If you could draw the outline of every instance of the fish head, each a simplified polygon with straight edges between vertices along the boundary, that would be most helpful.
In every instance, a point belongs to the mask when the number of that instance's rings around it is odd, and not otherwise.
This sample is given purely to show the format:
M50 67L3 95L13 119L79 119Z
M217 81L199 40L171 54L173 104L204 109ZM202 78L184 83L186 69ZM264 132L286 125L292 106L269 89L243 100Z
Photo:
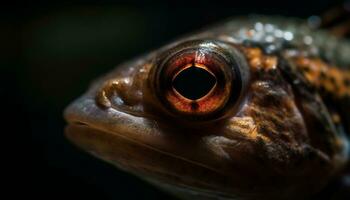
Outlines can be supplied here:
M314 110L322 111L325 107L309 104L317 102L317 96L306 97L295 91L288 62L280 56L265 54L262 48L235 43L222 37L199 36L174 42L146 55L120 65L115 70L95 81L86 93L65 109L65 118L68 123L66 134L71 141L86 151L118 167L179 196L190 197L209 197L227 199L233 198L250 199L286 199L313 193L323 185L336 167L334 160L344 146L323 143L311 136L307 122L314 117Z

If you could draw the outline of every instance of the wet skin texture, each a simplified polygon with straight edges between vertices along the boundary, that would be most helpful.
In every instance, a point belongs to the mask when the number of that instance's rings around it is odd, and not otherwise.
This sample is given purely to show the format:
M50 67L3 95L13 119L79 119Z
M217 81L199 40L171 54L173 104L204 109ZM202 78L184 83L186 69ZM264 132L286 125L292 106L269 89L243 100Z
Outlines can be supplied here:
M320 32L314 33L305 25L297 20L261 17L248 19L237 19L178 40L144 56L118 66L115 70L94 82L86 93L70 105L64 113L69 124L66 130L67 136L71 141L92 154L111 163L119 168L134 174L184 199L305 199L319 192L332 180L340 175L348 162L348 146L346 135L349 130L349 104L350 88L349 84L350 72L345 69L350 64L350 60L345 55L350 52L349 42L338 39L332 47L336 49L343 48L340 54L326 54L330 50L328 42L334 37ZM215 85L206 95L195 100L186 98L172 85L175 78L183 73L189 67L196 67L205 70L215 77ZM313 42L305 40L304 36L311 38ZM284 24L292 25L287 28Z

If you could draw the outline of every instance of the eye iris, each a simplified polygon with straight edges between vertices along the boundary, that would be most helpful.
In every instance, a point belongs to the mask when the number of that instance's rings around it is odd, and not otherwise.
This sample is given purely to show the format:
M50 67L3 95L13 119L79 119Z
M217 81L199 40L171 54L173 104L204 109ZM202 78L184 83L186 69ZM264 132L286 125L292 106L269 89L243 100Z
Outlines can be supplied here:
M192 100L196 100L199 99L209 93L216 83L216 79L215 76L206 70L200 67L194 66L196 65L191 65L191 66L183 70L179 73L177 74L173 80L173 88L180 94L184 97Z
M160 109L164 109L166 113L175 117L182 116L187 119L193 120L212 119L222 117L228 109L233 110L236 100L240 97L242 84L241 79L241 66L237 61L242 61L239 54L232 48L223 44L220 46L214 42L190 41L179 45L160 55L154 68L152 68L150 79L150 83L153 89L152 93L160 100ZM243 71L245 75L247 71Z
M200 116L205 117L213 116L220 111L225 106L231 95L233 76L231 68L226 59L217 53L203 48L179 52L174 55L162 65L159 66L163 67L159 71L159 80L159 93L171 110L195 118Z

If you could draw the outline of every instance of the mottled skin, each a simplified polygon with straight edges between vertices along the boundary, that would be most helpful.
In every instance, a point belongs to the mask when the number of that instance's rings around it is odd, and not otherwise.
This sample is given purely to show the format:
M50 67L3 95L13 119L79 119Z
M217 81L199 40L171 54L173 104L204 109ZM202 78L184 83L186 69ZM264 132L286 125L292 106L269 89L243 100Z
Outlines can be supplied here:
M67 137L82 148L122 169L134 174L181 198L192 199L306 199L319 192L331 181L340 175L348 162L348 144L344 134L350 130L349 118L350 74L345 68L350 65L350 59L343 55L326 53L328 48L344 48L343 54L348 55L350 47L349 42L344 40L332 46L325 41L331 42L334 38L326 33L318 32L314 33L301 23L291 19L258 17L250 19L237 19L179 40L137 59L123 64L102 78L93 83L88 92L69 106L64 113L69 125L67 129ZM152 73L162 56L186 41L195 41L210 46L222 46L237 51L239 62L242 68L242 89L234 106L215 119L199 120L192 120L170 113L156 97L151 86L154 79ZM272 41L264 36L258 37L259 31L276 33ZM300 41L299 34L313 39L314 43Z

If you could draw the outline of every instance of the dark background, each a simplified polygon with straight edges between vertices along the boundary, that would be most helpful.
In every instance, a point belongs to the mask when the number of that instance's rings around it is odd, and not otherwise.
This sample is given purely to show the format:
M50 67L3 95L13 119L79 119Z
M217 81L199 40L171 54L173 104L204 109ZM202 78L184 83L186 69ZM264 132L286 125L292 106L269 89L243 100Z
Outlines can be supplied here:
M342 0L305 0L277 1L273 2L253 0L232 1L228 2L212 1L95 1L88 0L72 2L64 1L37 2L31 1L8 5L1 5L0 10L1 81L2 117L2 136L15 136L16 139L2 139L2 144L11 146L4 151L11 159L16 172L11 174L11 183L17 188L16 192L38 199L99 199L103 200L118 199L169 199L170 197L136 178L117 170L113 167L88 155L71 145L64 137L63 132L65 123L61 114L67 104L86 90L91 80L110 70L119 63L158 47L175 37L229 17L253 13L273 15L295 16L303 18L323 13L333 6L341 4Z

